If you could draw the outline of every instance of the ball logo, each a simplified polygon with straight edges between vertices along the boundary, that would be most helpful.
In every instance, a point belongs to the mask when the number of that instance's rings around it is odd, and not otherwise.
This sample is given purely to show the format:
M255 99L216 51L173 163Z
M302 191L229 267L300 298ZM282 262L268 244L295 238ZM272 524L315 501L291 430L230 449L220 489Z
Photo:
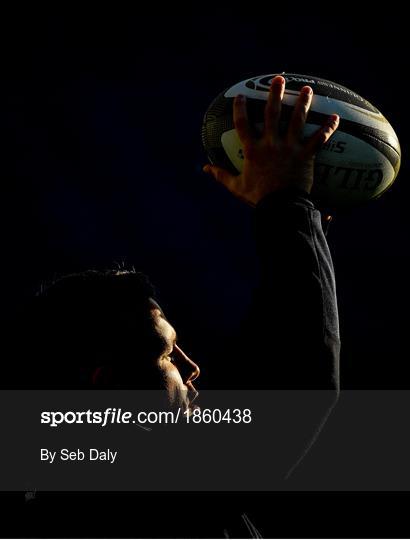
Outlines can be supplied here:
M316 82L316 81L312 79L302 78L292 76L288 76L284 75L284 77L286 80L286 82L293 82L291 81L297 82L301 82L311 84L315 84Z
M259 79L254 79L247 81L245 86L254 90L265 91L269 91L273 78L277 74L272 74L274 75L265 76ZM308 78L292 76L293 75L287 75L284 73L280 74L285 78L286 82L287 83L291 82L295 82L307 84L316 84L317 81Z
M337 153L344 153L347 145L347 142L343 141L336 141L330 140L330 141L323 145L322 145L321 149L324 151L332 152Z

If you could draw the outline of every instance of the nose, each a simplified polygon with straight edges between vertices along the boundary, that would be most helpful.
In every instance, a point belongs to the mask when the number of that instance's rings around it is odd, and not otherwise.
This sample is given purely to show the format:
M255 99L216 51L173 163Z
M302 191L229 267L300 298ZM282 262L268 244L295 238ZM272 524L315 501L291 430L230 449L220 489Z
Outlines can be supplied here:
M197 364L194 363L184 352L179 346L175 344L174 346L173 353L174 360L181 374L182 379L185 384L192 383L196 379L197 379L200 373L200 370Z

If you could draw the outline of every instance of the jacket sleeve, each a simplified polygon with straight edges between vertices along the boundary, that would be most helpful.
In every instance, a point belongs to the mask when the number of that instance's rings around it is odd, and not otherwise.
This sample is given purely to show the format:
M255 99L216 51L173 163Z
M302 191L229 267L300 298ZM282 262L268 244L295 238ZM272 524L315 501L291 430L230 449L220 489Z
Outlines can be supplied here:
M252 390L270 390L264 393L264 431L276 443L267 450L263 437L259 441L260 452L268 452L265 461L270 463L266 473L271 479L287 479L310 450L338 399L339 389L339 360L340 344L335 280L332 259L322 227L320 212L316 209L308 194L300 190L289 189L267 195L258 205L255 212L255 236L260 265L260 276L251 308L240 333L238 354L246 375L243 387Z
M263 380L264 387L282 389L339 389L339 362L340 342L334 270L330 253L322 227L320 214L305 191L288 189L267 195L258 205L255 214L255 235L260 264L260 278L250 311L243 330L244 339L241 346L247 357L257 359L259 370L259 381Z

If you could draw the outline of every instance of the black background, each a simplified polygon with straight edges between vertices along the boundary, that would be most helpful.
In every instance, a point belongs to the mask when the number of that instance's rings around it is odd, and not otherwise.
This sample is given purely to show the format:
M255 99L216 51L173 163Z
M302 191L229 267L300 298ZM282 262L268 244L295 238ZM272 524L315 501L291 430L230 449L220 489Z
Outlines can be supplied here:
M1 67L2 181L2 315L4 319L46 280L68 272L126 264L147 273L158 288L160 303L178 331L182 345L202 367L202 385L217 388L217 371L212 363L212 352L222 337L231 333L246 309L256 273L251 231L252 212L200 171L206 160L200 142L201 121L208 104L221 90L247 77L281 71L315 75L341 83L365 97L383 112L398 134L404 155L400 176L391 190L377 202L335 218L328 237L336 269L343 346L341 376L342 389L409 388L405 336L409 227L406 213L408 186L407 142L406 31L404 15L391 7L372 15L346 9L332 16L329 10L278 13L251 6L214 9L203 3L194 8L145 13L115 9L53 13L33 10L4 14L1 21L2 57ZM66 534L50 525L61 514L85 515L89 520L76 534L117 535L223 536L223 517L213 518L212 508L230 507L229 522L245 510L263 535L328 535L322 514L334 515L336 535L379 534L383 527L398 526L403 495L298 495L189 497L149 496L133 500L116 497L48 497L40 495L26 503L22 495L12 498L28 529L44 536ZM152 509L152 515L173 515L170 521L154 518L149 527L135 509ZM59 524L66 522L67 535L76 535L75 520L60 516ZM187 511L188 502L205 500L205 507ZM270 505L280 508L274 527ZM376 512L365 514L363 503L370 503ZM353 531L351 512L357 516L356 527ZM18 519L15 530L22 531L22 519Z

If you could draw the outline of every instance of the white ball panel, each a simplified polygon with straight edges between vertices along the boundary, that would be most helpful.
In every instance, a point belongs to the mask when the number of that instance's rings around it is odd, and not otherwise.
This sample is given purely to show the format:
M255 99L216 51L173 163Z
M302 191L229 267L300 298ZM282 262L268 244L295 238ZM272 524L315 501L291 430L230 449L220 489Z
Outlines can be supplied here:
M366 142L351 135L337 131L326 146L316 155L316 165L321 174L317 175L322 178L323 186L319 180L316 188L319 193L325 191L331 198L330 202L341 204L357 203L378 197L394 181L395 172L390 162L382 153ZM242 144L235 129L223 133L221 139L222 145L227 155L237 170L242 171L244 157ZM304 135L309 136L318 129L318 125L310 124L305 126ZM262 124L257 124L258 129L262 129Z

